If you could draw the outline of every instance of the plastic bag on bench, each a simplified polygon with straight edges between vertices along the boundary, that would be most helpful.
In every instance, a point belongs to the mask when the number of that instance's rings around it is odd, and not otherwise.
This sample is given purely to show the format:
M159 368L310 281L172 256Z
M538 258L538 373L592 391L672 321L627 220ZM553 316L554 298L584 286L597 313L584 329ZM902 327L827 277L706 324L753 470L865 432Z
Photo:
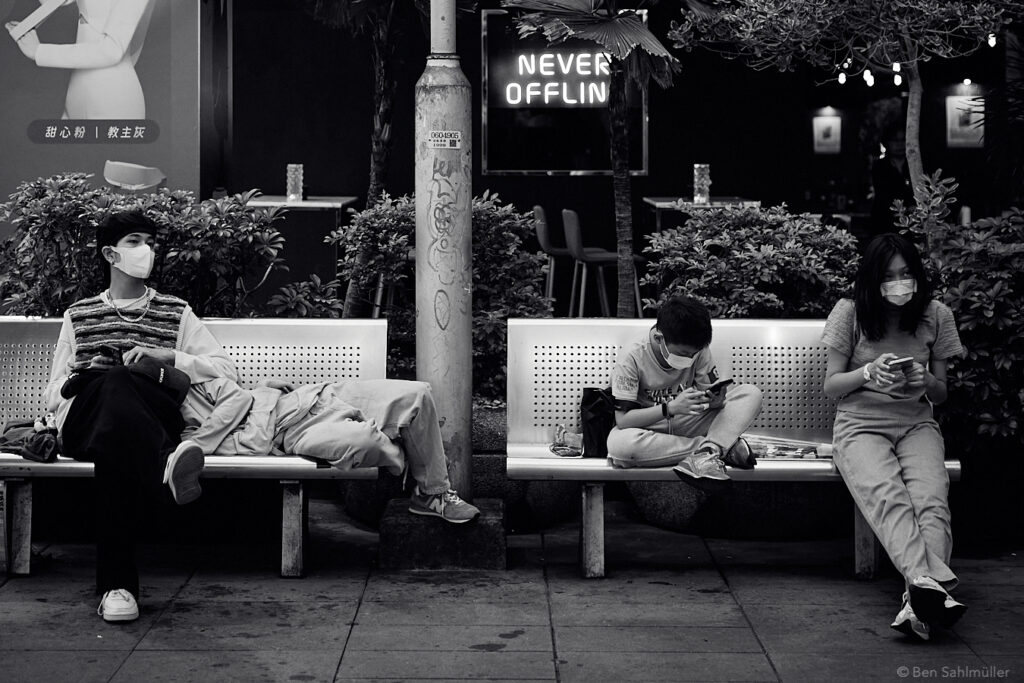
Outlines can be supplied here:
M615 423L615 404L611 388L585 387L581 402L581 422L583 437L583 457L597 457L604 458L608 456L607 445L607 438Z

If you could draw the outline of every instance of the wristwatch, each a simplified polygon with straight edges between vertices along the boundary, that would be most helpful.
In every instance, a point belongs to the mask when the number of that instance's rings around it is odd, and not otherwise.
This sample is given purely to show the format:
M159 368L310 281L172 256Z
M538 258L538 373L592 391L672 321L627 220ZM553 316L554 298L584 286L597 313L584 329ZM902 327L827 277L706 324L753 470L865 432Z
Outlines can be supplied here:
M869 363L862 367L863 376L865 381L869 382L873 379L869 369L871 364Z
M669 417L668 406L667 402L663 402L662 404L661 402L661 411L664 418L668 418Z

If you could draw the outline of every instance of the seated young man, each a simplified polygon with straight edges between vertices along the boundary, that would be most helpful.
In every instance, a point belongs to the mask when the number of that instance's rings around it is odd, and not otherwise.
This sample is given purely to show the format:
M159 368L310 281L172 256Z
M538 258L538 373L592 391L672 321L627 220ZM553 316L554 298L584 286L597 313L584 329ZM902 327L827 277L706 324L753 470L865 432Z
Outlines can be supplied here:
M709 348L712 336L710 315L704 305L691 297L673 296L660 307L656 322L643 339L622 349L612 373L612 389L616 404L616 423L607 440L608 451L614 465L620 467L658 467L672 465L680 479L701 479L728 480L725 464L747 470L754 467L755 459L747 443L740 436L760 413L762 396L758 387L746 384L730 384L721 390L725 395L714 396L707 391L718 379L715 363Z

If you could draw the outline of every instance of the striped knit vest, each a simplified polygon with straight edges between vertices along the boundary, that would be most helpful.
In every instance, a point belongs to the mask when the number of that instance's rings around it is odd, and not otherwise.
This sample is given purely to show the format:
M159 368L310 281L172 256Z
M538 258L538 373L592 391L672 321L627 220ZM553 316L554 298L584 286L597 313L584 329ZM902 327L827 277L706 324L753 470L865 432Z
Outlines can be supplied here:
M186 302L176 297L157 293L153 296L147 314L139 320L134 322L123 320L112 307L97 296L84 299L72 304L68 309L74 331L76 343L76 361L88 360L100 353L101 346L109 346L119 349L122 353L136 346L176 349L181 321ZM138 317L142 311L138 309L123 312L130 319Z

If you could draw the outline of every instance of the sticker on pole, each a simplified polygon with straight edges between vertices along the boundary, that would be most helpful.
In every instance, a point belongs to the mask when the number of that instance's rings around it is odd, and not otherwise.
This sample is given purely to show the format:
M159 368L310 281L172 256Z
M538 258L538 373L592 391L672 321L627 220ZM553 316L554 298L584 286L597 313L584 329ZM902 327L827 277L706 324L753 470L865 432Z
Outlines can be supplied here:
M431 130L428 134L428 148L439 149L461 149L462 132L454 130Z

